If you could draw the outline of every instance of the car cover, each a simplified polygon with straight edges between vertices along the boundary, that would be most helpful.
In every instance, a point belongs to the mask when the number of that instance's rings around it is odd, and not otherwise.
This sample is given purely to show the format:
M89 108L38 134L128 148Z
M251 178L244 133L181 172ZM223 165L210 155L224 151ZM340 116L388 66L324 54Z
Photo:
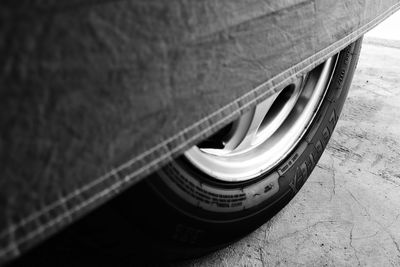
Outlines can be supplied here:
M274 1L252 0L50 0L5 0L0 3L0 245L0 262L9 260L134 184L202 139L208 136L289 83L297 76L302 75L362 36L366 32L400 8L400 0L290 0Z

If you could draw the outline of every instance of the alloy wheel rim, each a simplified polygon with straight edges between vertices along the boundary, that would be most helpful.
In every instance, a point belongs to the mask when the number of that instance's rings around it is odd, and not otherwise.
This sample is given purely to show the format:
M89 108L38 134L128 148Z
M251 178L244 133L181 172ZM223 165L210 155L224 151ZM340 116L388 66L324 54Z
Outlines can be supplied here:
M298 78L292 83L260 103L254 108L207 140L185 152L184 156L198 169L214 179L225 182L241 182L251 180L271 170L289 154L305 134L314 118L326 94L336 63L336 57L332 57L306 75Z

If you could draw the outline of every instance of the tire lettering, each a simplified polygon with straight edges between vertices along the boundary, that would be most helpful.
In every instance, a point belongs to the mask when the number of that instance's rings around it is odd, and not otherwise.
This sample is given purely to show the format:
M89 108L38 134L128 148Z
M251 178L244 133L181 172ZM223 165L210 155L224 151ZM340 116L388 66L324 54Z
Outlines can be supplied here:
M307 146L307 142L303 142L289 159L278 169L278 174L281 176L287 172L292 166L304 151L305 150Z

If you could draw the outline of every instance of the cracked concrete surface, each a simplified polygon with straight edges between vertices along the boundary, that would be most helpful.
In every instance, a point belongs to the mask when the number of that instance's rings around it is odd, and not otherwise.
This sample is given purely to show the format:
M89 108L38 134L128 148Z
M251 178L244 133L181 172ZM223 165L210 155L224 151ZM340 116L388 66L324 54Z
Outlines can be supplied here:
M270 221L245 238L227 248L205 257L181 264L192 266L299 266L400 266L400 72L400 50L371 43L367 41L363 47L359 63L348 98L333 136L327 148L315 169L305 185L287 207Z

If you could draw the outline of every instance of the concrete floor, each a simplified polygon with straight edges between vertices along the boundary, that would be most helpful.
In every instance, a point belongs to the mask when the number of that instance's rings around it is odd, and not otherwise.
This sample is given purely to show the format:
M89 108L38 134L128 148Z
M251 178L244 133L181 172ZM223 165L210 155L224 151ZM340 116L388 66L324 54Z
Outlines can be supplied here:
M400 49L370 44L367 39L363 47L358 66L348 98L335 132L326 150L308 181L291 203L272 220L242 240L225 249L200 259L183 263L183 266L290 266L298 265L313 266L400 266L400 85Z

